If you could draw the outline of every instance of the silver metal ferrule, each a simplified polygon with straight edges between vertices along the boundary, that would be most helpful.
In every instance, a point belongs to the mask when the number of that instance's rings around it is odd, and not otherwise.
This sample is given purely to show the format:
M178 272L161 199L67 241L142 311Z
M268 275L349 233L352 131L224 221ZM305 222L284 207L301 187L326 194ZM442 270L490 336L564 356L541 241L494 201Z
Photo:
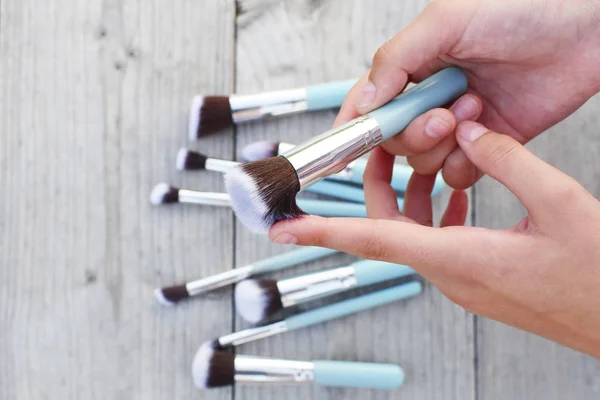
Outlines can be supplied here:
M333 175L341 180L350 180L354 176L355 172L354 166L357 161L353 161L344 168L339 172ZM277 152L278 156L286 153L293 149L295 145L288 143L284 142L280 142L278 146Z
M232 116L234 123L245 122L275 116L291 114L306 111L308 107L305 88L286 90L247 95L233 95L229 97L229 100L232 111Z
M281 302L284 307L288 307L317 298L339 292L357 285L354 267L342 267L334 269L301 276L294 278L277 281L277 287L281 295Z
M183 189L178 189L178 201L181 203L208 205L226 207L230 207L230 199L228 193L205 192Z
M281 321L267 325L251 328L236 332L218 338L219 344L224 347L235 346L272 336L281 333L286 332L288 329L285 321Z
M288 360L238 355L235 358L234 364L235 372L234 378L236 382L256 382L287 383L297 383L312 382L314 379L314 364L310 362Z
M367 115L354 119L346 124L328 131L301 145L295 147L283 155L291 164L297 173L301 190L317 182L330 175L340 172L350 163L365 154L383 141L382 133L376 120Z
M253 274L254 269L254 265L248 265L243 267L237 268L202 279L186 283L186 288L188 293L193 296L236 283L248 278Z
M207 158L205 164L205 169L211 171L219 172L224 173L229 169L235 166L239 165L239 163L234 161L224 160L211 158Z

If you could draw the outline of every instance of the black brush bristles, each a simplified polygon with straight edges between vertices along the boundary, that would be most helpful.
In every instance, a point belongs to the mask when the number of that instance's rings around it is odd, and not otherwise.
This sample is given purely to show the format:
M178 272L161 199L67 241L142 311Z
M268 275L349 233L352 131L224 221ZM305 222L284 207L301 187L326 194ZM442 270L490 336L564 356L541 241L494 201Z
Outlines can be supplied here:
M150 200L152 204L157 205L171 203L175 203L179 202L179 189L171 186L165 183L158 183L153 189L150 196Z
M245 280L237 284L235 288L234 297L236 310L241 317L247 321L254 324L258 323L282 310L283 306L281 299L281 295L276 280L264 279L262 280Z
M159 288L155 290L155 296L160 304L167 306L175 305L174 304L190 297L190 295L187 289L185 284L181 285L177 285L168 287Z
M192 103L189 128L189 137L193 140L219 131L233 125L232 112L228 96L197 96Z
M246 227L252 231L265 234L273 224L282 220L300 217L306 214L298 206L296 202L296 196L300 189L300 186L296 172L288 160L283 157L279 156L259 161L245 163L229 169L225 175L225 184L230 197L233 209L238 217Z
M235 360L234 356L226 352L216 350L209 344L202 344L198 350L194 358L192 366L192 375L195 386L199 388L208 388L206 389L228 386L235 384Z
M201 170L205 169L206 161L208 157L198 152L190 150L186 148L181 148L177 154L176 165L176 170Z

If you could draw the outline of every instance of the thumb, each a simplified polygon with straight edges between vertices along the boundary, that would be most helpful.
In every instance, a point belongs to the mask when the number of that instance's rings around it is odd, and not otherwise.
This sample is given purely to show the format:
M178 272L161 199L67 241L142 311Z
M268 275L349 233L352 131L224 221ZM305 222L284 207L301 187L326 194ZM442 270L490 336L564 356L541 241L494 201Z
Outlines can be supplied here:
M554 207L548 207L554 204L563 207L564 194L570 195L580 186L577 182L560 171L540 159L510 136L491 131L479 123L465 121L459 125L456 132L457 142L468 158L482 171L497 180L513 192L532 215L546 211L555 212Z

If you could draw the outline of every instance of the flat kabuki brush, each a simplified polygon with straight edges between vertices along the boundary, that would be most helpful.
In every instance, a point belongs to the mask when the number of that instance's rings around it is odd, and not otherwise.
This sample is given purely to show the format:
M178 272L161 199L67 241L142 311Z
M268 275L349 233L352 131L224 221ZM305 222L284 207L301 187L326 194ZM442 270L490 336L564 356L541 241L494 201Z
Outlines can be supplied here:
M225 175L225 183L236 215L244 225L254 232L266 233L273 224L281 220L298 217L304 214L296 203L296 194L301 191L330 175L340 172L351 162L365 154L384 141L401 132L414 119L428 110L445 105L456 99L467 90L467 79L463 72L455 68L446 68L409 89L393 100L376 110L322 134L294 148L284 155L248 163L229 169Z
M232 333L218 338L206 344L215 349L222 349L254 341L285 332L318 324L386 304L418 295L423 290L420 282L414 281L408 283L338 302L288 317L273 323Z
M410 275L416 272L408 266L371 260L361 260L349 265L332 269L281 280L264 279L258 280L245 280L238 283L235 289L235 306L238 314L248 322L257 323L275 314L285 308L344 291Z
M194 96L191 106L188 133L191 140L219 131L235 124L278 116L340 107L347 93L357 80L339 81L286 90L244 95L216 96Z
M207 157L206 155L186 148L181 148L177 155L176 169L181 170L200 170L204 169L219 172L225 172L233 166L237 166L242 163L237 162ZM364 191L360 188L345 184L327 181L322 181L306 189L307 191L359 203L365 203Z
M231 354L213 349L209 346L201 346L194 358L192 366L192 375L195 386L201 389L208 389L233 385L237 383L310 383L321 386L384 389L394 389L401 386L405 376L401 367L394 364L371 363L340 361L317 360L313 361L300 361Z
M252 276L283 270L300 264L305 263L332 255L338 252L330 249L315 247L304 247L265 259L215 275L205 278L177 285L155 289L155 295L158 301L163 305L170 306L180 301L190 297L200 295L213 290L239 282Z
M256 161L284 154L292 150L296 145L283 142L267 141L253 142L242 149L242 156L244 160L249 162ZM363 177L367 163L367 159L361 158L348 164L342 171L327 177L326 180L332 180L363 185ZM395 191L404 192L406 191L410 177L414 171L411 166L400 164L394 164L392 178L390 184ZM432 195L437 195L444 189L446 185L440 172L437 177L434 187L432 191ZM306 190L310 190L311 186Z
M180 189L164 183L157 184L151 193L150 198L151 203L155 205L178 203L200 205L206 205L224 207L231 207L230 196L226 193L205 192L186 189ZM327 217L348 217L365 218L367 214L365 205L355 203L334 201L305 199L297 199L297 204L305 213ZM398 199L400 208L403 204L403 199Z

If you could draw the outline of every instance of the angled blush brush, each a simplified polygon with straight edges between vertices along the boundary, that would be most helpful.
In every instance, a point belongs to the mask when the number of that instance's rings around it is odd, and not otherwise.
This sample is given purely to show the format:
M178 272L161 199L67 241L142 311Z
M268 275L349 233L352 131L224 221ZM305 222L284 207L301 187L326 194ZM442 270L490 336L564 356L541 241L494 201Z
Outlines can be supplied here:
M231 197L231 204L239 220L249 229L255 232L264 233L277 221L297 217L303 214L295 201L297 193L333 174L341 171L350 163L368 152L381 143L404 130L412 120L427 111L447 104L456 99L467 90L467 78L463 72L455 68L446 68L404 92L399 96L380 108L320 135L294 148L285 154L259 161L242 164L227 171L225 175L226 188Z
M180 301L191 297L200 295L213 290L239 282L252 276L279 271L290 268L294 266L312 261L338 253L337 251L329 249L316 247L303 247L278 255L243 266L232 269L209 277L181 284L155 289L155 295L160 304L167 306L171 306Z
M188 133L190 139L195 140L201 137L240 123L273 117L309 111L313 111L340 107L347 93L357 80L338 81L298 88L278 91L244 95L239 94L227 96L194 96L191 106Z

